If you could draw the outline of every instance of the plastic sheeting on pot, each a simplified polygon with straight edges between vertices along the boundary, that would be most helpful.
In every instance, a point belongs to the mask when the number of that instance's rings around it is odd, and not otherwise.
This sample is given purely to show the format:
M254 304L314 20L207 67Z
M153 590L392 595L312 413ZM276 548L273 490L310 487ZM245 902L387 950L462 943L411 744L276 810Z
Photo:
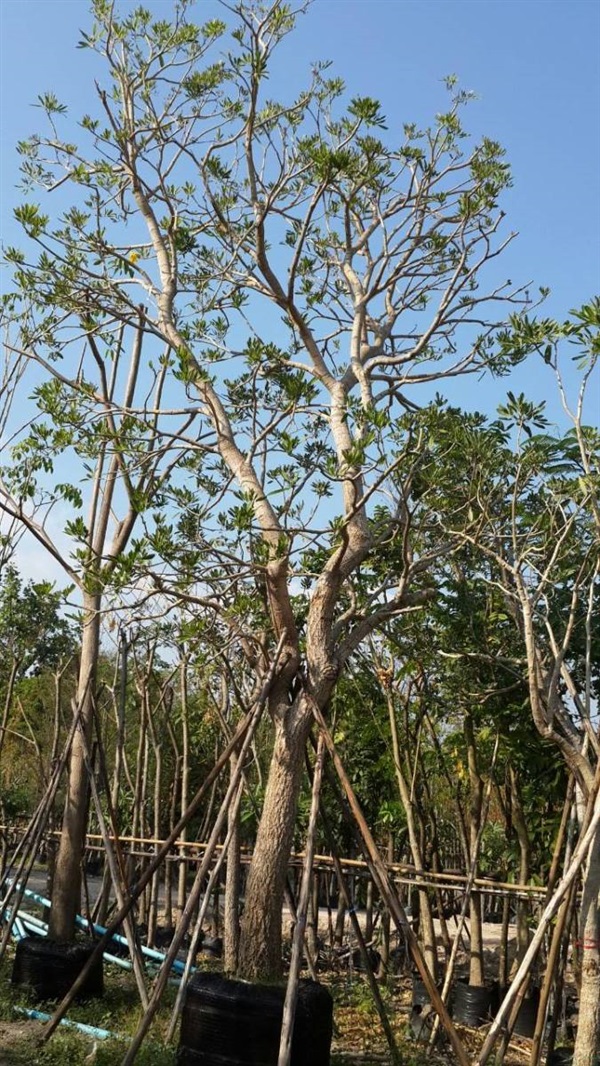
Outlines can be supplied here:
M470 985L465 981L458 981L454 988L452 1000L454 1018L459 1022L470 1027L475 1028L488 1022L494 1015L497 1009L497 988L493 986L476 986Z
M92 941L64 942L35 937L26 937L17 943L11 979L13 984L28 986L40 1000L51 999L61 999L68 992L90 956L95 946ZM80 1000L103 995L103 962L101 953L85 980L76 998Z
M285 987L260 985L229 979L218 973L195 974L188 984L183 1005L180 1041L177 1060L180 1066L277 1066L285 992ZM329 991L315 982L304 980L299 983L291 1056L292 1066L329 1066L333 1021L333 1003Z

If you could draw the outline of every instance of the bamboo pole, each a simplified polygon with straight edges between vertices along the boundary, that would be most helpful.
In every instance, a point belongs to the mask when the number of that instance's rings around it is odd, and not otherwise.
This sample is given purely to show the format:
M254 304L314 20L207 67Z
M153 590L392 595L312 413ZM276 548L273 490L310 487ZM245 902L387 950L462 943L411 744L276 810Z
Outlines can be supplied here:
M414 961L420 973L433 1006L438 1013L453 1049L461 1066L470 1066L470 1061L465 1048L456 1030L426 963L417 940L403 908L392 888L387 870L372 836L340 759L332 737L321 711L315 701L310 699L314 715L323 733L326 745L359 830L366 856L372 865L373 875L376 880L382 898L389 908L397 926L404 934Z
M422 870L410 864L385 861L385 867L397 883L451 890L466 885L468 874L453 873L448 871ZM495 880L484 878L475 878L473 886L491 896L508 894L516 897L522 894L533 897L547 898L548 887ZM121 844L136 843L153 847L157 845L162 847L168 838L170 848L192 852L187 858L173 857L173 861L195 861L206 847L206 842L173 839L171 834L166 838L132 836L119 833L118 838ZM364 860L345 857L340 860L344 868L354 869L359 873L369 874L370 864ZM331 855L315 854L314 869L333 870L334 863ZM102 850L103 835L89 832L86 836L86 847L90 850ZM290 866L303 865L304 851L291 853ZM242 848L242 862L247 865L252 859L252 853ZM149 857L149 851L134 851L129 853L144 858ZM0 824L0 830L15 830L19 827ZM56 837L60 835L60 830L52 830L47 837ZM411 876L398 876L404 873Z
M538 1066L549 1000L557 966L559 962L561 945L567 919L575 892L574 884L569 893L561 905L552 935L544 977L540 991L540 1000L532 1043L530 1061L530 1066ZM566 835L573 799L575 781L574 776L570 775L560 824L555 843L548 883L549 895L558 877L559 863Z
M118 906L123 908L128 894L124 876L124 867L117 840L113 850L113 843L109 840L106 824L91 762L88 743L83 730L80 725L82 746L86 768L89 777L91 793L101 831L105 837L105 853L116 896ZM144 975L144 969L138 948L133 924L130 913L124 921L125 934L131 957L132 965L142 1007L147 1009L148 997ZM109 785L96 709L93 710L98 746L100 769L105 789ZM113 822L113 833L115 829L114 819L115 815L108 790L106 796L110 817Z
M186 987L195 957L202 929L212 890L220 871L227 853L224 848L218 854L215 847L213 854L217 852L217 858L210 874L193 932L182 977L179 986L169 1025L166 1036L166 1043L170 1043L174 1034L181 1008ZM239 782L237 792L230 807L236 814L239 809L243 788L243 783ZM231 837L232 827L230 825L225 842ZM190 920L191 918L194 904L190 909ZM200 880L200 890L203 885Z
M234 795L238 789L245 757L261 717L264 704L259 703L254 712L240 750L236 768L233 774L215 821L207 849L197 873L194 884L186 902L182 915L154 985L149 1003L136 1033L122 1061L122 1066L131 1066L149 1028L158 1007L168 979L172 962L176 955L190 922L198 901L204 879L208 871L223 826Z
M371 993L375 1004L390 1051L393 1066L399 1066L401 1059L392 1028L381 995L379 988L370 964L365 940L356 913L352 903L339 858L336 854L334 842L334 836L326 812L322 808L321 816L332 852L335 866L339 894L344 903L350 917L351 924L358 943Z
M574 884L569 894L564 930L561 942L559 946L559 959L557 963L556 978L554 990L555 998L555 1008L552 1013L547 1035L546 1056L548 1057L554 1049L559 1020L559 1009L562 1009L562 999L564 987L564 976L567 965L569 944L575 912L576 897Z
M58 1026L75 996L85 981L98 956L142 893L150 880L154 871L165 858L184 825L187 825L198 809L206 793L212 786L245 734L253 719L254 709L247 714L239 725L231 741L224 750L166 840L138 882L131 890L129 900L116 914L97 943L95 948L68 992L59 1003L50 1021L45 1028L41 1036L41 1043L46 1042ZM270 677L260 697L266 700L271 682Z
M45 828L56 794L61 776L67 761L71 747L80 719L82 703L86 693L75 710L67 739L60 759L56 766L49 788L32 821L31 826L37 815L37 823L31 833L29 843L23 854L19 867L14 876L7 892L0 904L0 914L4 913L7 906L14 894L16 901L11 909L14 915L20 906L28 877L33 866L38 848L44 833ZM3 958L10 937L12 924L9 919L6 926L0 945L0 959Z
M319 736L314 770L311 805L307 835L304 864L292 945L292 950L283 1012L281 1033L277 1066L290 1066L293 1029L296 1010L299 976L303 943L305 939L307 912L311 887L312 863L319 808L325 747L323 737Z
M511 1011L522 985L528 977L531 966L541 945L546 932L560 905L576 878L585 859L595 833L600 831L600 797L596 795L594 811L587 830L579 840L568 868L544 910L537 929L516 973L510 988L486 1037L475 1066L485 1066L504 1023Z

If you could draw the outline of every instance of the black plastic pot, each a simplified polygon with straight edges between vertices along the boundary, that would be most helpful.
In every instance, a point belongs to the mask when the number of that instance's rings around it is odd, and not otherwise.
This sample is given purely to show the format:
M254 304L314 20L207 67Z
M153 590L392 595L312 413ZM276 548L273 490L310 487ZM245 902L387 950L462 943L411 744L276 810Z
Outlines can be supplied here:
M214 959L222 957L223 951L223 943L222 938L204 935L200 944L199 949L200 952Z
M11 979L13 984L31 988L38 999L62 999L71 987L94 949L93 941L68 943L35 937L27 937L18 941L13 966ZM101 953L76 997L79 1000L103 996L103 962Z
M537 1016L540 1000L540 992L539 988L533 988L523 1001L519 1010L513 1031L515 1035L531 1038L534 1035Z
M371 971L375 973L379 970L381 963L381 956L379 952L371 947L367 947L367 954ZM361 951L357 947L352 954L352 968L359 972L364 972L365 966Z
M413 973L412 978L412 1006L425 1006L430 1004L431 1000L424 983L418 973ZM441 990L441 986L438 982L438 991Z
M410 964L410 960L407 956L407 948L398 946L392 949L389 956L388 967L389 972L395 975L399 974L406 970Z
M452 999L453 1007L453 1015L456 1021L473 1028L476 1028L490 1020L493 1016L497 1007L497 989L493 986L485 986L481 987L469 985L466 981L458 981L454 987Z
M188 984L183 1005L180 1041L177 1059L180 1066L277 1066L285 992L285 987L258 985L226 978L218 973L195 974ZM329 1066L333 1021L333 1002L328 990L315 982L302 980L299 985L298 997L292 1043L291 1066Z
M573 1059L573 1049L562 1047L554 1049L547 1059L546 1066L571 1066Z

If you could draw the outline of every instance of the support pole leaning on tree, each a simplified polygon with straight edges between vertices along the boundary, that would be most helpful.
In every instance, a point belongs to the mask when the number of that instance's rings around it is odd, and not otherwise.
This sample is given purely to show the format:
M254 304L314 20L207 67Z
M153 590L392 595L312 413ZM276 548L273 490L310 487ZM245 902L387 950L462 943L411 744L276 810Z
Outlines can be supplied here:
M61 776L66 765L80 718L82 701L75 708L68 736L59 760L54 769L46 794L37 809L27 831L28 843L23 848L23 852L18 869L15 873L5 897L0 903L0 913L4 913L5 908L15 895L12 911L16 913L21 904L27 880L33 866L39 845L42 839L57 791ZM0 960L3 956L10 937L11 927L10 921L5 929L0 944Z
M302 951L305 936L306 920L311 884L311 878L315 846L315 842L325 750L324 741L320 735L317 750L313 780L311 807L306 843L301 885L292 945L292 949L286 993L284 1004L278 1062L277 1066L289 1066L291 1057L291 1049L298 990L298 984Z
M546 906L531 942L512 981L511 986L486 1037L475 1066L485 1066L506 1020L512 1009L523 984L527 980L531 966L542 944L546 932L575 879L584 861L595 834L600 831L600 796L596 794L592 817L586 831L577 844L568 868L558 885L551 899Z
M84 983L98 956L129 912L151 879L153 874L163 861L181 832L198 810L205 795L228 762L231 755L242 742L257 712L257 706L264 707L273 682L274 673L285 639L285 632L278 644L271 667L263 685L256 704L244 717L231 740L222 753L167 838L137 883L131 890L129 900L118 911L99 940L70 989L58 1005L54 1014L41 1035L40 1042L44 1044L48 1040L59 1024L77 993Z
M232 831L230 827L224 844L217 856L215 863L212 868L192 934L184 969L177 993L166 1035L166 1044L170 1043L173 1038L181 1010L186 987L196 954L202 928L212 891L227 855L227 850ZM190 921L202 887L203 878L198 875L180 919L183 937L190 922L184 918L189 904L189 917ZM231 811L237 816L244 786L240 780L236 794L231 802L227 804L228 809L227 814ZM197 883L198 891L194 891Z
M328 751L360 832L364 851L372 870L372 874L378 886L382 898L388 907L397 926L405 936L411 955L420 974L433 1006L438 1013L451 1045L461 1066L471 1066L470 1059L453 1023L446 1006L442 1000L405 912L390 883L387 869L380 855L339 756L334 742L321 711L314 700L309 696L314 716L323 734Z
M176 956L198 902L203 883L211 864L230 807L235 797L238 804L241 797L241 778L245 757L260 720L264 704L258 703L243 740L236 766L217 816L201 863L173 938L166 954L164 962L156 979L149 1003L139 1027L122 1061L122 1066L129 1066L133 1063L158 1007L166 986L172 963Z
M106 825L93 770L89 748L85 733L80 722L79 726L84 759L89 778L91 795L104 845L108 865L119 908L123 908L128 900L128 892L124 874L124 868L110 796L107 794L114 839L114 847ZM133 971L137 986L141 1004L144 1011L148 1006L148 996L145 982L143 962L136 939L134 925L130 912L124 920L124 930L131 957ZM104 754L98 729L99 754L101 769L105 769ZM95 707L92 713L96 716ZM108 782L104 779L105 788Z
M368 955L366 944L355 909L352 903L334 840L334 835L325 811L321 809L321 815L329 847L333 858L339 892L350 918L353 931L358 944L366 975L373 998L389 1048L392 1062L396 1066L400 1066L401 1062L400 1053L394 1035Z
M41 1044L48 1040L59 1024L77 993L84 983L99 954L127 915L178 838L181 831L189 822L199 808L204 797L229 761L231 755L243 742L256 717L260 717L272 686L276 668L286 637L285 630L281 636L273 657L273 660L255 704L240 723L231 740L222 753L189 804L138 882L131 890L129 900L119 910L96 945L69 991L58 1005L56 1011L42 1033Z

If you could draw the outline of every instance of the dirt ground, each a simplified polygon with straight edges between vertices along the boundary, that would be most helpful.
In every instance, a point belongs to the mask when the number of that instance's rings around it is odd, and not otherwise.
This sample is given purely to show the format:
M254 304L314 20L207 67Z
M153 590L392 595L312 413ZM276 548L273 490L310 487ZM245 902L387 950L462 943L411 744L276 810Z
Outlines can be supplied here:
M24 1022L20 1021L10 1022L0 1021L0 1066L23 1066L31 1062L30 1053L26 1055L24 1045L31 1047L31 1043L41 1031L42 1023L31 1021Z

